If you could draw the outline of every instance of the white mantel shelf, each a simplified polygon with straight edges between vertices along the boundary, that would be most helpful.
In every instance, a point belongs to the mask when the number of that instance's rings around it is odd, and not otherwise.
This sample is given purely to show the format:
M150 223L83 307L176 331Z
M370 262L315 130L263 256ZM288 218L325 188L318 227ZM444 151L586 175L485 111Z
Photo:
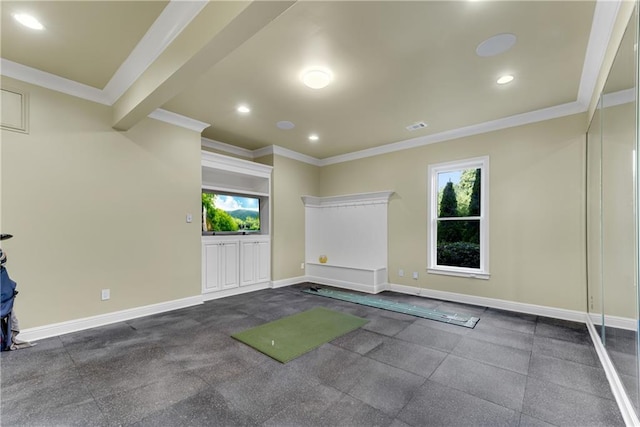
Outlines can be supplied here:
M305 207L313 207L317 208L343 206L378 204L388 204L390 198L394 193L394 191L382 191L378 192L362 193L344 195L323 197L309 196L303 196L301 197Z

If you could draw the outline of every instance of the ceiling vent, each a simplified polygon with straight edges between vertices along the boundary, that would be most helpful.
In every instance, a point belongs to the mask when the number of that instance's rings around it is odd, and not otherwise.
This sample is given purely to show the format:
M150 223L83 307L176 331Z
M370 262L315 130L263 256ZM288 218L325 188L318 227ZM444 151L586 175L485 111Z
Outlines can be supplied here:
M407 130L412 131L413 131L425 128L428 126L426 123L421 121L422 122L417 122L406 127Z

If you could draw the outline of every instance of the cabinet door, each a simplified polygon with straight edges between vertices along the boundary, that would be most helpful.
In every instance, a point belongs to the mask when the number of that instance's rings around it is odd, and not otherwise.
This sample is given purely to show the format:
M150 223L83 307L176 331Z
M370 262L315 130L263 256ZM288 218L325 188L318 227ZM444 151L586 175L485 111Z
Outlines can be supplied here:
M219 266L220 250L221 246L217 243L203 244L203 292L208 292L220 290L221 286L220 285Z
M220 244L220 257L219 262L220 274L221 288L226 289L238 287L238 271L239 265L238 242L235 241L231 242L224 242Z
M261 282L270 280L270 241L260 241L256 243L256 281Z
M241 244L241 280L240 285L243 286L252 284L256 282L256 242L252 241L243 241Z

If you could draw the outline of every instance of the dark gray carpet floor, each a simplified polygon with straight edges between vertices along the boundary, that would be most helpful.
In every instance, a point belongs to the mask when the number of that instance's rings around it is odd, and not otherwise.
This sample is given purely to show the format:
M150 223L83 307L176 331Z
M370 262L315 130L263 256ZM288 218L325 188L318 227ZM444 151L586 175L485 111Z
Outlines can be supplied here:
M302 293L303 284L210 301L198 306L124 322L40 341L36 347L1 354L1 426L51 426L55 425L104 426L221 426L244 425L285 426L587 426L591 425L614 426L624 424L584 324L387 292L379 297L481 317L474 330ZM229 334L320 305L370 319L367 325L284 365L230 338Z

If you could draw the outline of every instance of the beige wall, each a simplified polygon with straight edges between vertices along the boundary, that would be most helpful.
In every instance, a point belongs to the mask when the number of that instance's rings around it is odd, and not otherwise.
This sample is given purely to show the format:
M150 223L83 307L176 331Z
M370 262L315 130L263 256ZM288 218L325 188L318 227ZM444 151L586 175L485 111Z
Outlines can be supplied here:
M111 129L112 111L108 107L2 77L1 83L30 93L30 131L28 135L2 130L1 155L1 230L15 235L14 239L2 243L9 254L8 268L20 291L16 305L22 328L27 328L183 298L200 294L200 233L198 215L200 208L200 134L151 119L145 119L128 132L120 133ZM99 298L102 288L111 289L111 300L102 302ZM196 220L188 225L184 217L191 212Z
M277 155L256 161L274 165L272 180L272 280L277 281L303 276L300 263L304 262L304 209L300 195L332 195L384 190L395 190L389 208L389 278L392 283L576 310L586 310L584 250L584 114L320 168ZM110 108L8 79L2 82L27 90L31 96L31 131L29 135L3 131L1 157L2 231L17 235L2 246L10 252L10 273L19 283L18 309L22 325L26 328L126 309L200 294L200 235L197 221L186 225L185 213L199 213L200 171L200 135L148 118L124 134L110 128ZM489 281L426 275L427 164L490 155L491 277ZM419 281L396 276L399 268L420 273ZM100 302L101 288L111 288L112 300Z
M586 311L584 220L585 113L573 116L383 155L324 167L320 171L320 195L324 196L385 190L395 190L389 206L389 279L391 283L574 310ZM490 155L490 277L488 281L426 274L427 252L427 168L429 164L481 156ZM399 278L398 268L408 272L419 271L419 280L411 280L411 273Z
M272 198L273 220L272 243L272 280L276 281L303 276L305 271L299 267L305 260L305 212L303 203L301 199L301 195L319 195L319 184L320 168L312 165L276 155L273 159L273 170L272 183L273 187Z

